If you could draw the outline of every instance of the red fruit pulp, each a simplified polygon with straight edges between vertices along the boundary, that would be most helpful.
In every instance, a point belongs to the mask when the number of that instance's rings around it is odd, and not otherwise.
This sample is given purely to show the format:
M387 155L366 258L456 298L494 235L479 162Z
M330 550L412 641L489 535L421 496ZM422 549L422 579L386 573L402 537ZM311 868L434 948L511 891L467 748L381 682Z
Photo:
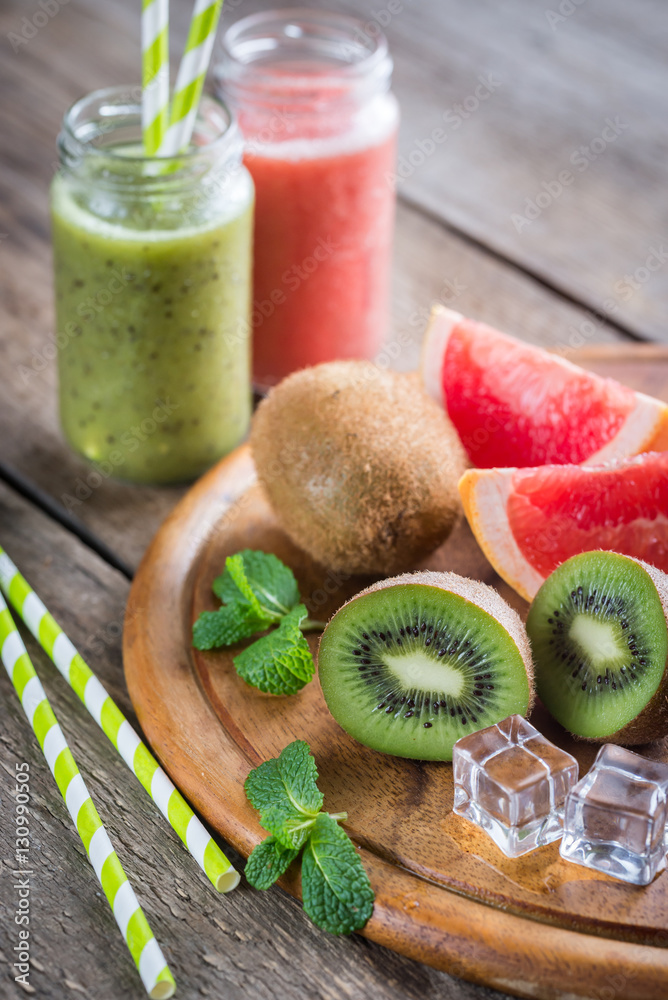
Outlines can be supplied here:
M511 492L507 504L509 525L518 546L529 563L545 578L564 560L583 551L605 549L640 558L668 573L668 452L646 454L604 466L558 466L517 470L513 476Z
M480 468L579 463L593 455L619 431L635 403L635 392L611 379L605 379L570 365L540 349L516 340L482 323L464 319L453 330L447 343L442 372L443 388L449 414L473 463Z

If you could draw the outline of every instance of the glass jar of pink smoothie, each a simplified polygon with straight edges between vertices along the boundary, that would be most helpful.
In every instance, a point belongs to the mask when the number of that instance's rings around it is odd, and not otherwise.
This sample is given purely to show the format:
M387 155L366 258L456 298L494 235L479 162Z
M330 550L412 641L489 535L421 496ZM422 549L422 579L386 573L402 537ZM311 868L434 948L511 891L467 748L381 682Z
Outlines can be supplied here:
M395 200L394 185L398 105L390 90L392 63L384 36L354 18L318 10L288 9L253 14L235 23L223 37L223 56L216 72L218 90L237 115L246 144L244 161L254 180L256 189L253 326L254 382L263 390L298 368L338 358L374 358L387 330L390 263Z

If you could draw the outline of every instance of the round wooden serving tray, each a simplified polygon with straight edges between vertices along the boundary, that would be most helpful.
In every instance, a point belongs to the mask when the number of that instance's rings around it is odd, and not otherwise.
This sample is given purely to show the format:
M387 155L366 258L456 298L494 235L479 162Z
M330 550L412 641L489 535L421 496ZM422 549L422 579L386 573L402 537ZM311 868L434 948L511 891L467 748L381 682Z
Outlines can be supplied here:
M328 811L348 811L347 830L357 845L377 896L374 912L362 934L401 953L454 974L522 997L663 1000L668 996L668 872L645 888L634 887L560 860L556 843L511 861L478 828L452 814L452 765L399 759L373 752L351 740L328 714L316 679L297 695L285 699L264 695L247 686L235 673L230 652L199 653L191 648L191 626L200 611L217 606L210 587L228 555L247 547L274 552L294 569L304 600L314 617L324 618L370 581L366 578L343 579L312 562L283 536L257 484L248 447L242 447L216 466L194 486L159 530L141 565L131 591L126 615L124 658L128 688L142 728L171 777L214 829L246 856L265 835L245 797L243 785L248 771L298 737L308 741L316 760ZM579 362L668 400L668 349L603 348L579 354ZM495 575L463 521L443 547L422 565L476 577L494 585L523 614L527 605ZM578 757L582 775L592 763L597 748L574 743L538 708L532 720L542 732ZM645 754L668 761L668 750L663 742L642 749ZM299 877L285 876L280 885L298 897ZM317 636L309 638L315 653Z

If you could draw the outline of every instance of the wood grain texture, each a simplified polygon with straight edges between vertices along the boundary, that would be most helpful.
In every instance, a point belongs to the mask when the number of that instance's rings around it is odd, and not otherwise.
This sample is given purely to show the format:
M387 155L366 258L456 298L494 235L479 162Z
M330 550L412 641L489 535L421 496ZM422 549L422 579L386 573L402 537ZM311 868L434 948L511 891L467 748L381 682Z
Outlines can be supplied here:
M668 133L662 102L668 74L663 54L668 20L662 0L639 0L631 5L615 0L595 0L563 6L573 12L559 21L560 5L550 0L531 0L425 3L405 1L386 29L395 59L395 84L403 112L399 151L405 162L399 193L497 251L597 310L611 299L617 319L642 335L666 342L665 304L668 297L668 209L663 196ZM366 4L343 0L341 7L364 18L370 12ZM475 90L491 78L490 96L478 101ZM429 145L435 129L440 128L446 139ZM570 181L561 185L560 173L570 171Z
M499 994L461 982L362 939L336 939L317 930L303 914L298 903L276 887L264 895L243 884L230 895L218 896L101 732L26 631L22 630L29 651L118 853L176 977L181 1000L209 997L236 1000L443 1000L491 1000ZM6 674L0 670L0 697L3 719L0 729L0 996L13 1000L25 994L12 980L12 949L18 942L14 920L13 862L15 764L30 764L30 861L35 874L31 881L31 988L34 996L48 1000L76 997L92 1000L141 1000L145 993L61 799ZM0 539L90 663L126 715L137 725L123 682L120 641L128 583L72 537L0 484ZM237 865L244 862L223 843Z
M521 996L596 998L604 974L630 984L638 1000L659 1000L668 992L667 872L643 890L561 861L556 843L516 860L507 859L480 830L452 814L453 789L451 765L394 758L367 750L342 731L327 712L317 680L293 698L276 698L253 691L235 674L230 651L201 653L191 648L191 627L199 612L216 606L210 587L228 555L247 547L273 552L293 568L310 615L325 619L370 580L333 573L314 563L285 537L254 478L249 450L243 447L214 468L190 491L157 534L141 565L130 594L124 642L125 677L141 723L171 774L211 824L245 855L265 836L242 788L248 771L298 737L306 740L314 753L328 810L348 812L347 829L359 847L376 893L375 912L362 934L411 957ZM658 371L662 398L668 399L668 350L620 351L594 347L581 360L644 391L654 386ZM483 556L465 523L460 524L441 548L416 568L448 569L491 583L522 614L528 606L496 575ZM590 768L598 747L573 741L540 708L533 717L538 729L578 758L582 775ZM644 748L647 755L668 762L668 741ZM289 873L281 883L299 895L298 877ZM313 653L317 651L317 637L309 637Z

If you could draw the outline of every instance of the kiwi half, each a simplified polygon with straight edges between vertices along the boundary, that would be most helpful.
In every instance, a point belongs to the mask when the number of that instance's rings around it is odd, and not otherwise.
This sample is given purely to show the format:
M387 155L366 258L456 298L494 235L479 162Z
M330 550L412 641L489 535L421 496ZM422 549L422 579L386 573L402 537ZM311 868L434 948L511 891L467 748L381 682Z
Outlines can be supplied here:
M527 629L533 650L538 696L556 720L574 735L593 740L632 746L668 735L668 624L668 575L632 557L611 552L596 551L579 554L565 561L546 579L534 598L527 620Z
M334 615L322 634L318 659L319 678L328 708L339 724L358 741L380 752L426 760L452 760L452 746L460 737L490 725L512 714L527 714L533 700L533 676L529 642L519 616L492 588L454 574L425 571L384 580L361 592Z

